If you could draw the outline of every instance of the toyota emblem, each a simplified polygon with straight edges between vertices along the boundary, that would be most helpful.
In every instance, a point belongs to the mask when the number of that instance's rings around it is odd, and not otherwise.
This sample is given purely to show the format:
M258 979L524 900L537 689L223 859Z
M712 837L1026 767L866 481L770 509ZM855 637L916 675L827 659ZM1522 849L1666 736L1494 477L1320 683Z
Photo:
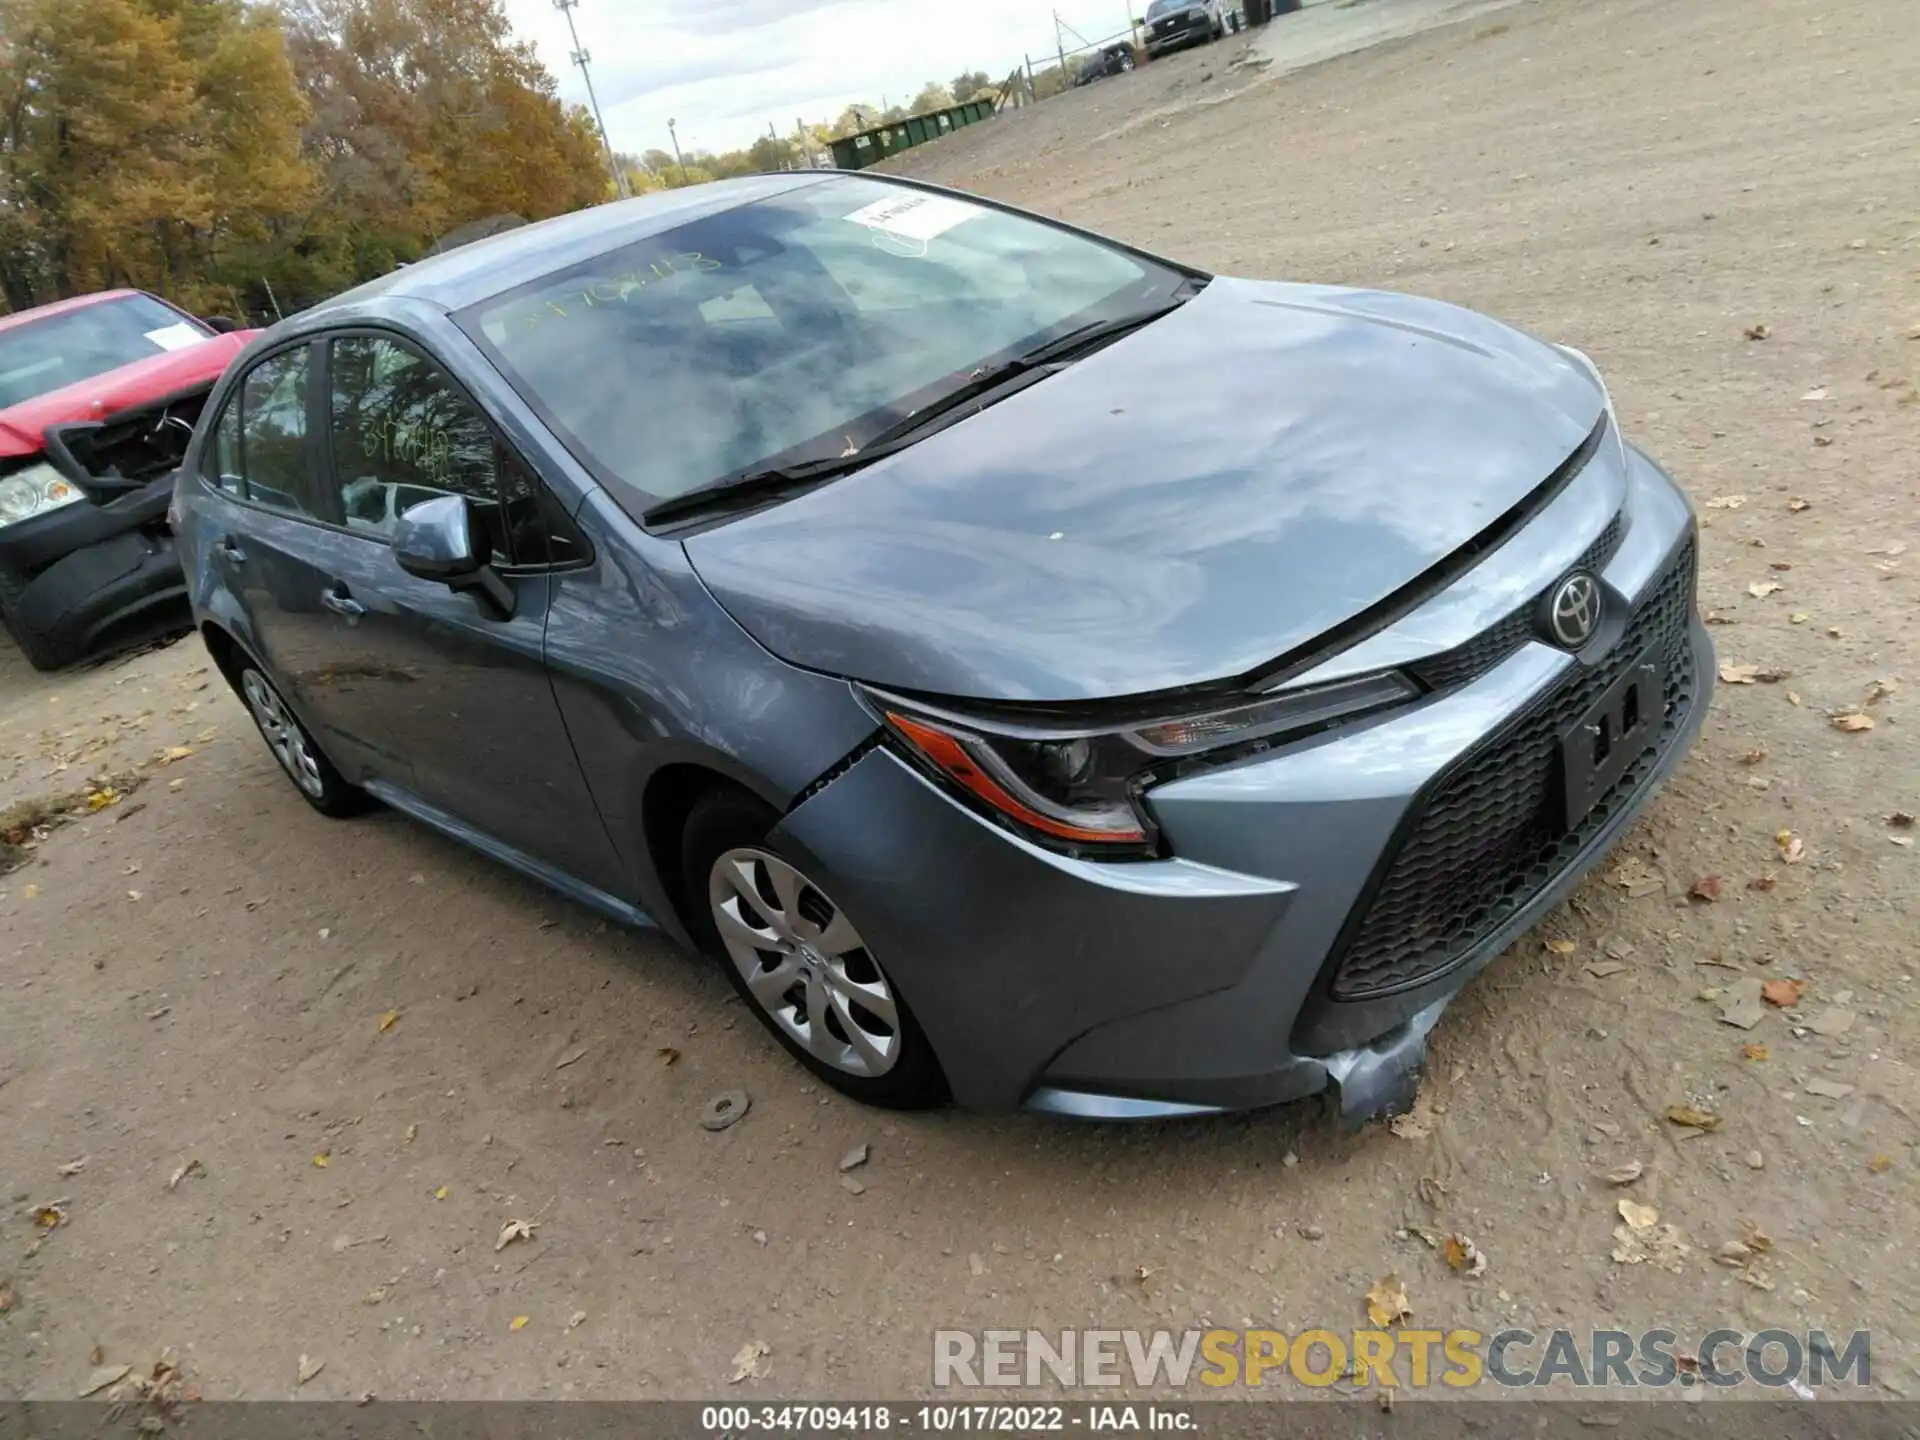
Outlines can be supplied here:
M1602 609L1602 595L1599 583L1591 573L1580 571L1567 576L1552 592L1546 615L1548 630L1553 641L1568 650L1577 650L1592 638L1600 620Z

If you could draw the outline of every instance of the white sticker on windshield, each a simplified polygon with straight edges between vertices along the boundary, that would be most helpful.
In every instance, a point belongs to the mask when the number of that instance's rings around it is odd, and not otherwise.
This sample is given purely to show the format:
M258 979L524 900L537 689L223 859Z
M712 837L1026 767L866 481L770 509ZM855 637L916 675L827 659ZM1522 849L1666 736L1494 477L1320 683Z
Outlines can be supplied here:
M981 207L946 196L927 194L909 194L885 198L845 216L848 221L906 240L925 242L982 213Z
M144 338L162 350L173 351L189 347L200 343L208 337L196 327L184 321L176 324L145 332Z

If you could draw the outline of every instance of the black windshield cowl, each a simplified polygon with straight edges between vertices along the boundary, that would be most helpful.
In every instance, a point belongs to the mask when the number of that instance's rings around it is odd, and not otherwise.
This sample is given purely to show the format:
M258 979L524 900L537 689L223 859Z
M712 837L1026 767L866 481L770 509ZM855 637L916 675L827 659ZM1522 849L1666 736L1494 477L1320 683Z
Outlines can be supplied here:
M642 516L647 525L670 524L755 507L786 498L871 465L1069 365L1095 349L1160 318L1185 302L1185 296L1142 312L1081 325L1020 356L970 372L957 386L871 435L862 445L839 454L805 458L730 475L652 505Z

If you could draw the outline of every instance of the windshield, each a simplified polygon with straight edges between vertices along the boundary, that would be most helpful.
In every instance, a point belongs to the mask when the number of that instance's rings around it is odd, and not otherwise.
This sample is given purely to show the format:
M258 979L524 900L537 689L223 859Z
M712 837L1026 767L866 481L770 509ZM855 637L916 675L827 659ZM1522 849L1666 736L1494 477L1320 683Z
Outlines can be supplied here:
M160 301L142 294L103 301L0 330L0 408L5 408L157 354L202 342L211 332Z
M823 181L690 223L475 306L462 322L586 464L635 512L728 476L793 458L843 454L976 373L1083 324L1126 316L1164 302L1186 275L1087 238L954 197L851 178Z
M1153 0L1147 11L1146 18L1151 21L1167 15L1185 11L1191 8L1197 8L1197 0Z

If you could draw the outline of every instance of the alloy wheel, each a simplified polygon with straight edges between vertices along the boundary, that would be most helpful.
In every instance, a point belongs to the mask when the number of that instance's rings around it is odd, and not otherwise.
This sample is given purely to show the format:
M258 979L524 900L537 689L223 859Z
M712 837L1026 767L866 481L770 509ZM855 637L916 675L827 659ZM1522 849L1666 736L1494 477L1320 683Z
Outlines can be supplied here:
M783 1032L820 1062L852 1076L875 1077L892 1070L902 1051L900 1012L890 984L847 915L788 861L756 847L728 849L715 860L709 876L709 900L718 935L753 999Z
M243 695L266 743L293 782L306 794L315 799L322 798L325 786L317 758L306 735L269 682L256 670L249 669L242 676Z

